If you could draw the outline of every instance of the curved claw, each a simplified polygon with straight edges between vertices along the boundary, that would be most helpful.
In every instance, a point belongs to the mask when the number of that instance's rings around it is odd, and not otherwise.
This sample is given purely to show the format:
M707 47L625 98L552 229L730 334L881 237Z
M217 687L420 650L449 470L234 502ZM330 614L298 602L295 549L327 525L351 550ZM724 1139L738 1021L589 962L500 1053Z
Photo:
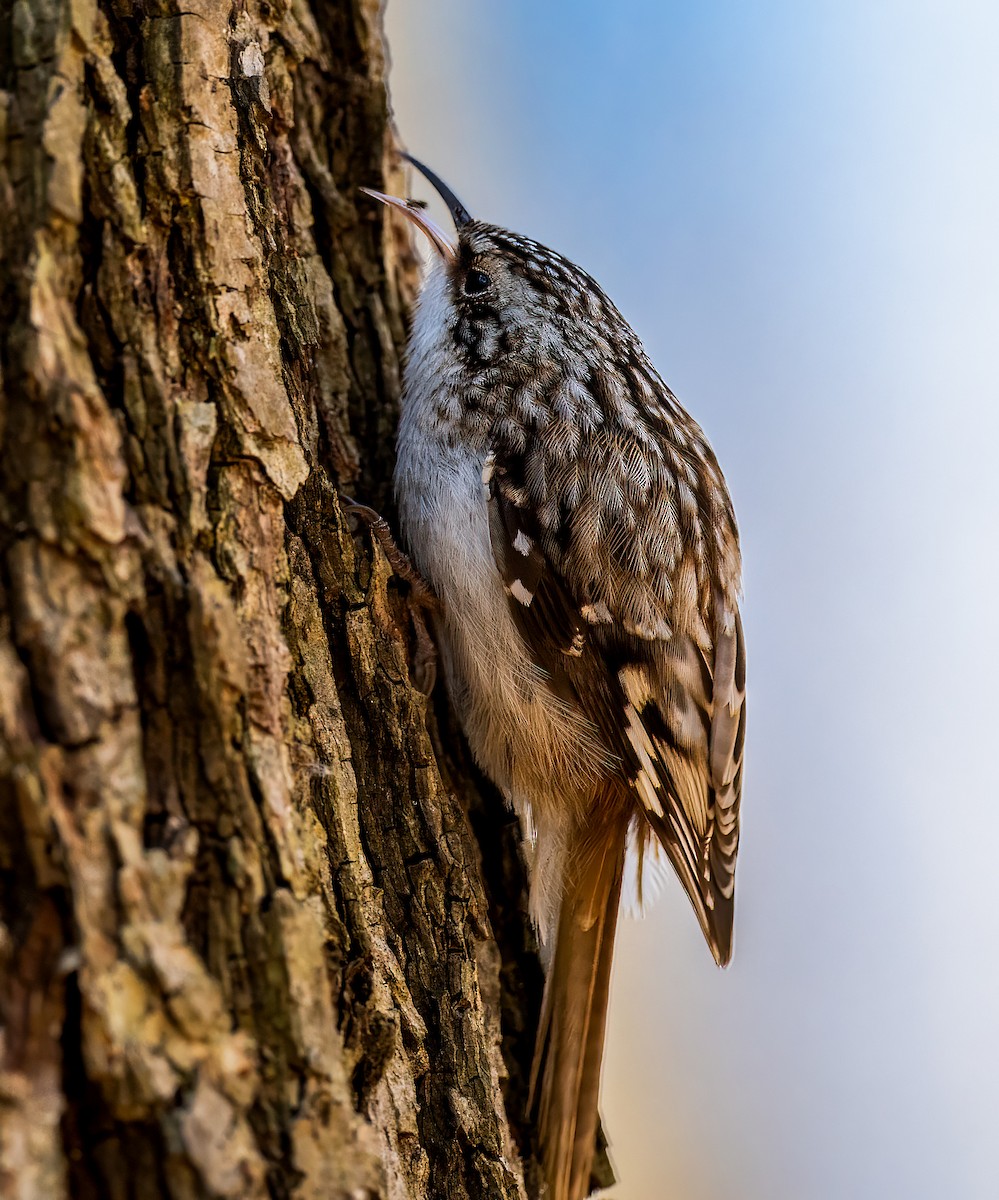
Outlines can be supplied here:
M437 648L424 617L424 610L439 608L438 598L408 557L397 545L388 524L377 511L342 494L341 503L345 512L356 517L366 525L379 543L394 573L409 584L408 606L415 634L416 644L413 659L412 678L416 688L428 697L433 690L437 673Z
M433 590L406 554L399 547L386 520L373 509L346 496L341 496L341 501L345 510L365 523L379 543L394 573L410 585L410 600L421 607L436 608L439 602Z
M436 645L426 626L422 613L418 608L413 608L411 612L416 638L416 644L413 660L412 678L417 689L428 698L432 693L437 679L437 662L438 654Z
M340 495L341 503L344 510L351 515L356 516L371 528L379 522L385 523L383 518L372 508L359 502L348 496Z

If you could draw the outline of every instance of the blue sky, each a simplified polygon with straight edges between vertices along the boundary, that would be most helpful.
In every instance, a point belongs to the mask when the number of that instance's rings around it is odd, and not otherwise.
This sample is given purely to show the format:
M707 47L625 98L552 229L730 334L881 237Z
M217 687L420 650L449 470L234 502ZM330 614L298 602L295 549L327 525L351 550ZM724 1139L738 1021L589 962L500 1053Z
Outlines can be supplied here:
M980 3L619 3L390 4L387 15L396 119L407 146L448 180L473 212L553 245L595 275L637 329L667 381L709 433L733 490L744 542L751 701L734 966L715 970L678 885L671 887L644 921L622 923L605 1078L605 1115L626 1200L939 1200L993 1200L998 1195L999 921L994 882L999 832L999 786L996 782L999 547L999 5Z

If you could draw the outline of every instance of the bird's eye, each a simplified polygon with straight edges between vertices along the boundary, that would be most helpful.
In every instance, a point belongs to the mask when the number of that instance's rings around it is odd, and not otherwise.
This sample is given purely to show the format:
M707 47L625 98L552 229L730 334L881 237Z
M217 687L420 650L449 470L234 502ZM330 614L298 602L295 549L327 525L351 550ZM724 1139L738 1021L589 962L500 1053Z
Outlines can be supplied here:
M464 285L464 290L466 294L474 295L484 292L491 284L491 277L481 270L470 270L465 278Z

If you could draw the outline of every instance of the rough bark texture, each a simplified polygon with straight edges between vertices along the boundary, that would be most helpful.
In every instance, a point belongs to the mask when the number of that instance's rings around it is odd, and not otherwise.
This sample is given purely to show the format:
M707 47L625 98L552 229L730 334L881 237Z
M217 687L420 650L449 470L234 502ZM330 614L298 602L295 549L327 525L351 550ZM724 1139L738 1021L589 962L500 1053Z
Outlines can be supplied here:
M383 558L344 521L338 487L385 507L406 309L416 274L407 237L356 192L361 183L397 189L378 6L373 0L188 0L183 4L116 0L10 0L0 5L0 281L0 919L0 1195L29 1200L77 1197L514 1198L535 1190L522 1109L541 980L525 915L523 870L516 824L475 776L438 697L440 727L408 680L407 619Z

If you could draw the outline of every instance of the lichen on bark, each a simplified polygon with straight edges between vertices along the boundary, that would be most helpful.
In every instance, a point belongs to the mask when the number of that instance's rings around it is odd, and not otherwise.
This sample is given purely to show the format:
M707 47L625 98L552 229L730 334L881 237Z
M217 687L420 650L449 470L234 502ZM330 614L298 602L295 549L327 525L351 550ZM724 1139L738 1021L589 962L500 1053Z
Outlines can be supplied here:
M122 0L17 0L0 8L0 280L0 1019L0 1193L17 1197L517 1198L533 1192L525 1076L541 982L527 921L517 825L475 774L440 697L435 712L410 684L406 615L381 553L349 530L337 497L342 487L385 505L406 317L417 269L405 235L359 197L359 185L402 187L389 118L380 10L371 0L139 3Z

